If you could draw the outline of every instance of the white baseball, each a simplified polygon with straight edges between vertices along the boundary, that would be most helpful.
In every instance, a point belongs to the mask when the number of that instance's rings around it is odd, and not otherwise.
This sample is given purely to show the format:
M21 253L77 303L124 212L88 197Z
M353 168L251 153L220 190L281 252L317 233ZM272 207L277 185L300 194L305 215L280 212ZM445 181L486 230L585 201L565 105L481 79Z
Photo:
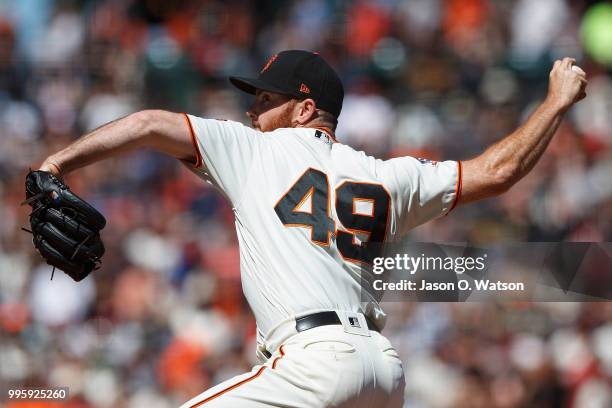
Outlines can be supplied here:
M573 65L572 68L573 71L577 73L582 75L586 75L585 71L583 69L576 65Z

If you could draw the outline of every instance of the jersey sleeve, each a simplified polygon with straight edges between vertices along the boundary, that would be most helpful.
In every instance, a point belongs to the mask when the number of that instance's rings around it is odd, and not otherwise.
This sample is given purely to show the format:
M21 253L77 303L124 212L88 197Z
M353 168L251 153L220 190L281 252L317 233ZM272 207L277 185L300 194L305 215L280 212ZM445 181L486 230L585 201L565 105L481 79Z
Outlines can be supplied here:
M193 143L196 150L197 160L191 169L198 175L218 187L230 200L234 206L238 204L253 161L257 154L258 146L262 138L258 132L237 122L226 120L207 119L185 114L190 128Z
M396 229L400 236L404 235L411 229L427 221L446 214L452 210L460 197L461 187L461 162L455 161L437 162L409 157L402 157L383 161L381 170L384 182L391 192L394 209Z

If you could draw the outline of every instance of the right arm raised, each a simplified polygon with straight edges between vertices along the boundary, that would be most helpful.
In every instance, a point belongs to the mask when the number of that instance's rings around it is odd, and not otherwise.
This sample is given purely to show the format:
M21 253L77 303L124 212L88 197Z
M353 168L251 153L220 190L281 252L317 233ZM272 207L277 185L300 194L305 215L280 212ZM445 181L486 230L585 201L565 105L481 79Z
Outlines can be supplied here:
M146 110L135 113L102 126L82 137L62 150L47 157L42 164L40 169L62 176L74 170L104 159L108 158L140 148L150 148L187 162L196 163L197 158L192 139L190 127L186 115L159 110Z

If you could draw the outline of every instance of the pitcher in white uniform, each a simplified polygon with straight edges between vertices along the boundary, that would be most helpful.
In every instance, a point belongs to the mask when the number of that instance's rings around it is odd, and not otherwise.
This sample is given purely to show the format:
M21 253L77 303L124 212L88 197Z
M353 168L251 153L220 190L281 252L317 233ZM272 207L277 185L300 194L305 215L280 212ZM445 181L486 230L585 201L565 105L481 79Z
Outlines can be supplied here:
M317 53L294 50L278 53L265 64L257 79L229 78L239 89L257 95L248 113L253 127L230 121L216 120L162 111L141 111L100 128L46 159L40 168L61 175L90 163L141 147L150 147L177 158L203 179L215 185L232 204L240 250L242 288L258 323L258 366L192 398L181 407L402 407L405 383L400 358L382 332L386 317L375 299L362 300L361 278L372 255L362 246L366 242L384 243L400 239L409 229L451 211L455 206L503 193L534 166L549 142L568 107L584 97L585 76L572 68L574 60L557 61L552 71L548 97L523 126L471 160L434 162L405 157L382 161L337 142L333 133L341 110L344 91L338 75Z

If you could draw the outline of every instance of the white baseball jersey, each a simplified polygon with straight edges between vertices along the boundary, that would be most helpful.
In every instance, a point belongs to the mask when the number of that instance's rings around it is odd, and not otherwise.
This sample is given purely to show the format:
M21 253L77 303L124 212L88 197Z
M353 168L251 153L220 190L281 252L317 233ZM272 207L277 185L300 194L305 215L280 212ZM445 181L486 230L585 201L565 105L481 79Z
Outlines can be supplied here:
M191 170L220 189L231 202L239 242L242 288L255 316L260 336L264 335L275 325L290 317L320 310L342 310L367 314L382 329L384 314L375 300L362 302L360 283L361 262L367 262L370 255L361 251L361 243L367 240L379 242L396 240L413 227L448 212L454 205L460 193L460 163L454 161L432 162L406 157L383 161L373 158L335 141L323 131L312 128L286 128L264 133L236 122L207 119L186 115L190 124L199 160Z

